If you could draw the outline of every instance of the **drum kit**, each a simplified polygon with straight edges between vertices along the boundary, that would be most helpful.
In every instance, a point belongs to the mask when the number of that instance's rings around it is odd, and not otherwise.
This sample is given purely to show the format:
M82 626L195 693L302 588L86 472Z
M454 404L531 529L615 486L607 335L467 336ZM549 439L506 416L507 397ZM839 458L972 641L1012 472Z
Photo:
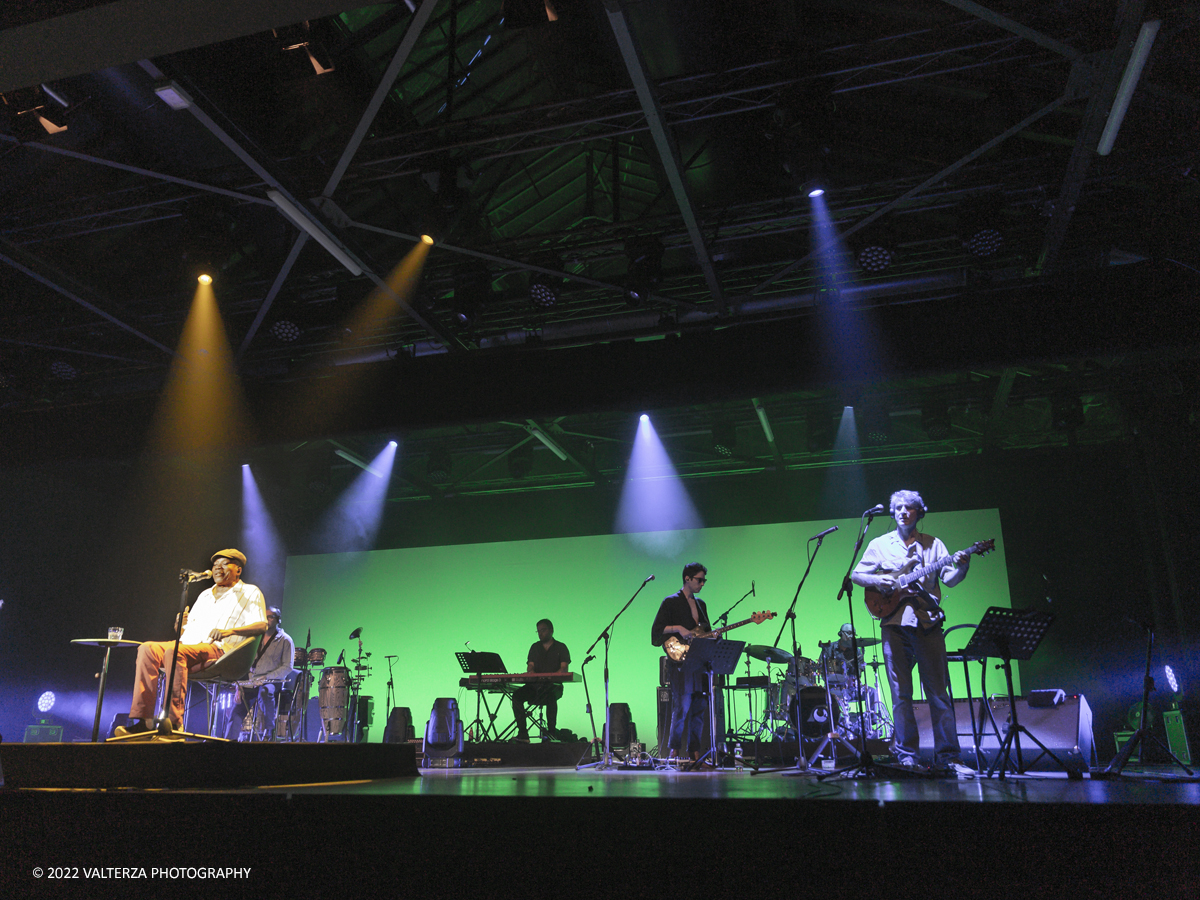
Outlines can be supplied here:
M747 678L738 680L753 692L765 691L761 717L754 714L756 703L752 695L750 704L752 725L740 736L763 739L795 739L798 704L801 734L806 738L819 738L833 731L849 741L856 741L864 728L867 737L886 739L890 737L892 725L888 710L880 700L878 668L884 664L877 659L860 666L836 652L822 654L822 664L807 657L795 657L786 650L766 645L746 645ZM767 663L766 679L749 677L750 658ZM879 645L879 638L858 640L859 648ZM863 671L872 668L874 685L862 683ZM772 666L782 667L773 673Z

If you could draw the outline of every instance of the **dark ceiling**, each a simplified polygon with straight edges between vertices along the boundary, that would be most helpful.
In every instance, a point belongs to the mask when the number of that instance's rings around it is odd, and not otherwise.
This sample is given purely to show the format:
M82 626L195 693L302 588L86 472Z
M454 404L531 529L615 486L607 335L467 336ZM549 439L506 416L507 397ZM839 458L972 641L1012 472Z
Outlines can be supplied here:
M161 386L201 271L209 271L265 439L327 437L336 431L405 429L422 454L442 445L484 461L509 455L535 420L575 445L557 483L600 477L605 443L624 440L629 408L666 406L681 446L694 439L709 469L819 464L829 453L815 438L844 401L868 397L894 424L879 453L899 455L1117 440L1129 433L1131 407L1171 378L1190 391L1196 372L1198 53L1198 7L1134 2L756 2L725 0L436 0L378 4L313 19L338 3L292 0L248 16L223 0L193 3L187 22L131 20L134 3L78 0L4 16L0 52L14 62L0 76L6 116L0 120L0 387L9 459L42 458L50 435L83 434L91 451L123 452ZM890 351L888 365L860 365L863 386L817 362L816 321L833 306L864 316ZM337 417L283 426L268 413L321 380L372 367L387 386ZM349 326L423 232L436 235L418 289L371 326ZM1111 155L1095 152L1135 38L1146 20L1162 22ZM819 184L841 240L833 270L814 254L813 185ZM288 198L361 275L357 275L282 214L267 191ZM714 457L708 432L716 419L737 425L740 451ZM767 444L751 399L758 394L779 427L775 446ZM887 248L886 267L869 272L858 255L868 245ZM191 104L172 110L155 90L178 88ZM95 28L84 55L70 52L83 27ZM96 60L96 71L73 71L74 59Z

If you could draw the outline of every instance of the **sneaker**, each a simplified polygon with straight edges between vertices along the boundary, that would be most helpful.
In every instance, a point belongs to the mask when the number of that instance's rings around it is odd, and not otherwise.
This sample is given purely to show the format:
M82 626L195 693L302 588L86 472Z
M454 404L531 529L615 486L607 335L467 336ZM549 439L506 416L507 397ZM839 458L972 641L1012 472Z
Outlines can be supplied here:
M971 779L976 777L976 771L958 761L951 761L946 763L941 767L947 777L955 777L959 779Z
M523 743L527 744L530 743L530 738L528 734L518 734L513 740L519 743Z
M114 729L114 737L125 737L134 735L147 733L151 730L144 720L138 720L133 724L118 726Z

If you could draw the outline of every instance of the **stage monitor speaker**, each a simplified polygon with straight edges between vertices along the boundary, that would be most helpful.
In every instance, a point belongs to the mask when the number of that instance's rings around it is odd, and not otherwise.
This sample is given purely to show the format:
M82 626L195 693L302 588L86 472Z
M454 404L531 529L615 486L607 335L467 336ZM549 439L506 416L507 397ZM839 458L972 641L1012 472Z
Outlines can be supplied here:
M391 712L384 730L383 743L403 743L414 739L415 735L410 707L394 707Z
M624 751L628 748L631 741L636 739L631 717L631 711L628 703L611 703L609 710L612 729L610 745L611 749Z
M1025 698L1016 698L1018 721L1061 760L1079 768L1098 765L1092 726L1092 713L1084 695L1065 695L1063 702L1054 706L1032 707ZM994 759L1011 723L1008 697L994 697L986 703L1000 731L999 737L987 716L981 716L981 700L975 699L974 704L977 724L982 730L980 749L989 765ZM914 701L913 705L920 736L920 755L923 762L931 763L933 751L933 738L928 701ZM970 729L971 718L967 700L956 698L954 702L957 728L964 762L974 763ZM1022 761L1027 769L1050 771L1059 769L1054 761L1030 740L1024 739L1021 744Z
M1190 765L1192 761L1182 711L1178 709L1168 709L1163 712L1163 722L1170 752L1184 764Z

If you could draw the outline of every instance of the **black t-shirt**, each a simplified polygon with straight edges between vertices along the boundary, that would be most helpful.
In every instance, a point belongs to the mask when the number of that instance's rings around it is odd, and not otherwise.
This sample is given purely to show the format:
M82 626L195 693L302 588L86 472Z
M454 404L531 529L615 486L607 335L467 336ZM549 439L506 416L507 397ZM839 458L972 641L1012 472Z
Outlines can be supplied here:
M533 671L537 673L552 673L560 671L562 663L570 664L571 658L567 645L555 640L547 650L539 640L531 646L527 659L534 664Z

